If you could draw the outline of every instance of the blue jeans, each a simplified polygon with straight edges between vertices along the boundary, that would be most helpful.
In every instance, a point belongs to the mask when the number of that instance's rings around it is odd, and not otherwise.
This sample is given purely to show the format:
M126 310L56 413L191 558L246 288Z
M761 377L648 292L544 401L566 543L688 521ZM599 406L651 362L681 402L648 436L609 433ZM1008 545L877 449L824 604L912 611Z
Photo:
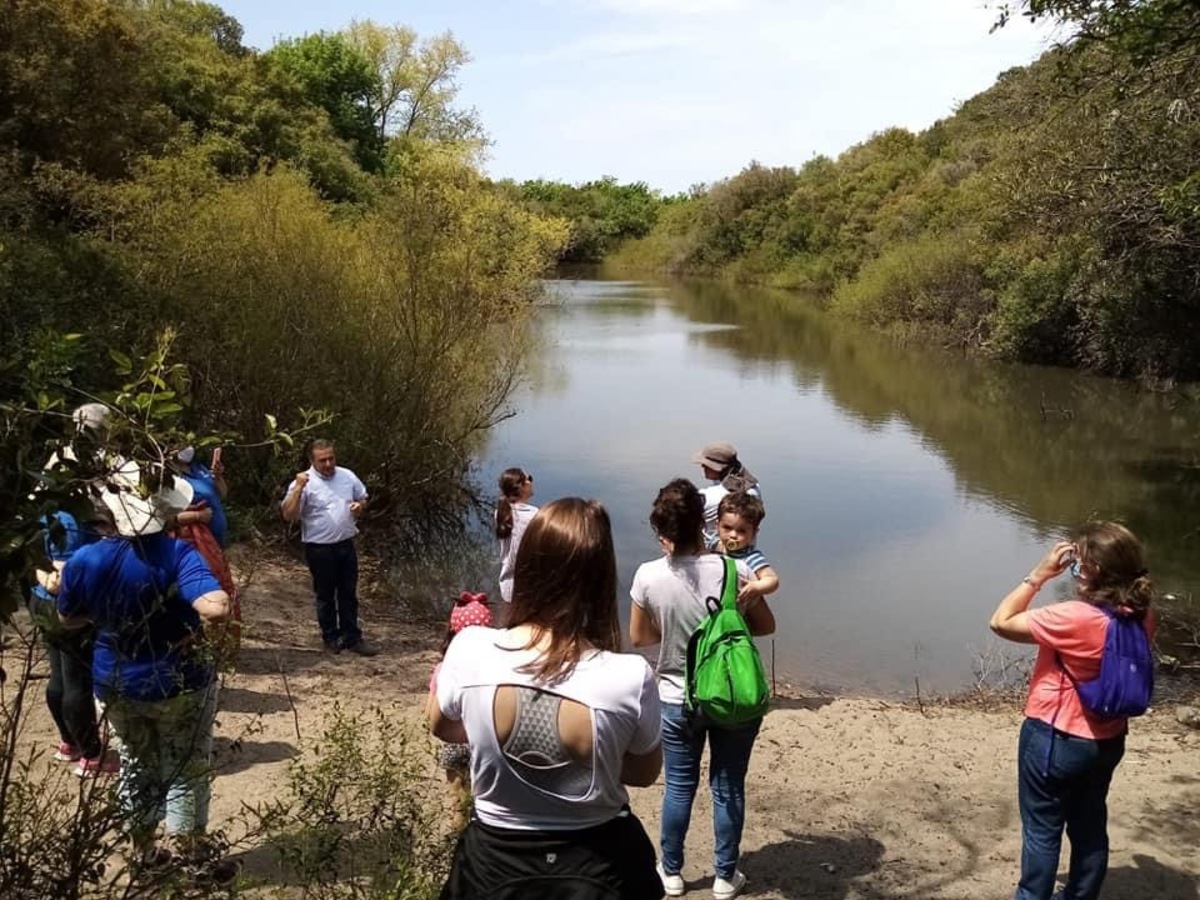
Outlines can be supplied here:
M680 874L684 863L684 844L699 779L701 760L706 737L710 748L710 790L712 795L716 875L729 880L736 872L745 817L745 778L753 746L761 724L761 718L736 729L719 728L703 720L688 717L680 704L662 703L662 744L665 773L665 788L662 807L661 838L662 867L667 874Z
M1018 750L1019 804L1022 826L1021 878L1013 900L1050 900L1055 886L1064 825L1071 842L1070 868L1062 900L1096 900L1107 871L1108 850L1106 798L1112 775L1124 752L1125 735L1103 740L1091 740L1053 731L1047 723L1027 717L1021 729Z
M354 543L351 539L333 544L305 543L305 556L311 574L316 601L317 617L323 640L327 643L337 643L347 648L361 641L362 635L358 625L358 603L357 598L358 562Z
M206 687L163 700L149 701L112 697L105 708L108 721L120 739L121 768L118 783L118 793L128 820L128 826L135 839L152 835L157 823L165 816L166 833L184 835L204 832L207 826L210 795L210 759L217 693L216 681Z

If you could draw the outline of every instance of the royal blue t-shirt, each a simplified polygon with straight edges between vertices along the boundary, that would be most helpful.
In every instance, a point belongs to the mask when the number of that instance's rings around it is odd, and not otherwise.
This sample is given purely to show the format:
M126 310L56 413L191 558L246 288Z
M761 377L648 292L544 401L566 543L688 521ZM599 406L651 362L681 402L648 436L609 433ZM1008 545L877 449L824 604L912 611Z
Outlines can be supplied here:
M137 700L161 700L208 685L215 671L211 658L199 644L201 621L191 602L207 593L221 589L202 557L188 544L160 533L135 539L107 538L79 549L64 569L57 609L65 616L86 616L96 624L97 632L93 661L93 678L96 696L105 701L116 695Z
M45 529L43 540L45 553L50 560L58 562L68 562L79 548L98 539L98 534L79 525L74 516L62 509L50 515L44 516L40 520ZM32 588L33 595L46 601L54 601L55 597L39 584L35 583ZM61 533L53 534L50 527L52 517L63 528Z
M213 511L212 520L207 524L221 548L227 547L227 520L221 497L210 469L197 461L193 461L184 477L194 490L194 502L203 500Z

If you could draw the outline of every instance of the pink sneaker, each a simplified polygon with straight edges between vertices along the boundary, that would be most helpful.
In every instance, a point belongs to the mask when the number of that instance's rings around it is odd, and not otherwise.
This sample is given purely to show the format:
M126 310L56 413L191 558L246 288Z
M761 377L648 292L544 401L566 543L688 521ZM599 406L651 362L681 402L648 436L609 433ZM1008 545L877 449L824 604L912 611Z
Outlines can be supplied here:
M109 753L97 758L80 758L74 772L75 777L88 778L118 774L120 770L119 758L114 754Z
M54 760L60 762L76 762L82 755L80 750L77 746L67 742L60 742L53 756Z

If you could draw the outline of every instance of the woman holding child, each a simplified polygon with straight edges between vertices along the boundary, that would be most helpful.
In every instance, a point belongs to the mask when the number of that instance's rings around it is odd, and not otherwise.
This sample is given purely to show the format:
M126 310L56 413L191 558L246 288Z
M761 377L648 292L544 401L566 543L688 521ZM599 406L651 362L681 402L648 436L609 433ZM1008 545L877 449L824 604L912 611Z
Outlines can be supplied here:
M692 482L678 478L660 489L649 518L666 556L640 565L633 579L630 635L634 647L659 645L657 670L659 695L662 705L662 742L666 781L662 808L660 877L667 897L683 895L684 843L699 779L702 754L707 739L710 750L710 776L716 844L715 875L712 892L715 900L730 900L741 892L747 880L737 867L745 815L744 781L761 719L737 728L722 728L690 714L684 708L684 676L688 641L708 613L705 598L721 596L725 569L723 558L704 549L705 500ZM744 561L738 560L739 603L752 635L772 634L776 623L764 596L755 573ZM757 531L757 521L745 534L750 545Z
M991 618L991 630L1007 640L1038 645L1018 748L1018 792L1022 829L1021 875L1014 900L1049 900L1053 896L1064 827L1071 841L1071 857L1066 886L1059 896L1067 900L1093 900L1099 895L1108 864L1107 795L1112 775L1124 752L1127 718L1100 717L1085 706L1076 687L1099 676L1111 618L1131 618L1153 637L1152 590L1138 539L1121 524L1095 521L1082 527L1074 541L1058 541L1032 571L1001 602ZM1070 568L1078 593L1074 599L1029 610L1042 585Z
M550 896L580 898L660 898L664 892L654 869L654 848L629 807L625 785L649 786L661 771L658 697L651 668L641 656L620 653L616 569L609 517L599 502L567 497L548 504L529 522L516 555L511 606L506 629L464 628L450 643L439 671L430 714L432 733L444 741L469 743L474 816L459 841L442 898Z

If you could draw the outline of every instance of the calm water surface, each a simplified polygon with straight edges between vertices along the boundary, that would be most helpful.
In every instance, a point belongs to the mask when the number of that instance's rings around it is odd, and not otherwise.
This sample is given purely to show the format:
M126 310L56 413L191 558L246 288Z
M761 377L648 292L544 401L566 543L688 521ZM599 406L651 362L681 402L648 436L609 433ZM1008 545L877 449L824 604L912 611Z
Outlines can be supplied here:
M541 349L528 382L514 400L516 415L497 428L482 464L489 488L503 468L516 464L535 472L536 504L569 494L600 498L613 518L624 611L635 566L658 553L647 515L658 487L677 475L705 484L690 453L711 440L731 440L762 484L768 513L758 542L781 576L782 588L771 600L779 623L773 646L780 680L807 688L888 694L911 692L917 675L923 691L953 691L975 683L978 660L1015 649L992 640L985 623L999 598L1025 575L1047 546L1072 525L1094 516L1122 518L1148 542L1153 575L1165 590L1192 591L1199 581L1200 461L1195 450L1200 418L1195 404L1180 397L1139 393L1132 386L1051 369L988 364L924 352L908 352L830 321L798 297L715 285L584 280L553 282L555 301L540 313Z

